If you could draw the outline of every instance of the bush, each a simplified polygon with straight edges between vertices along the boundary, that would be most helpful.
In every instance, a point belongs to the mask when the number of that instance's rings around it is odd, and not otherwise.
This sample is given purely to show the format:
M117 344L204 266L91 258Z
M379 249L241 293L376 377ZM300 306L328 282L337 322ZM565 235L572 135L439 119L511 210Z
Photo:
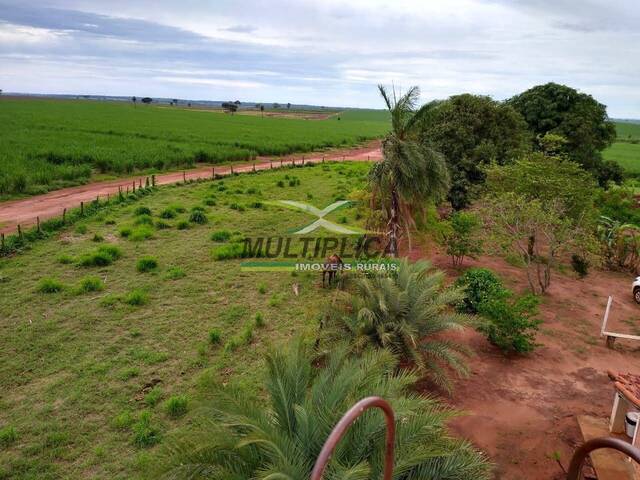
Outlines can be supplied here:
M577 254L573 254L571 258L571 265L573 270L578 274L579 278L583 278L588 275L589 265L589 261L582 256Z
M38 292L43 293L57 293L62 291L65 287L61 282L56 279L45 277L40 280L37 288Z
M160 213L160 217L164 219L172 219L176 217L177 216L177 212L175 209L171 208L166 208Z
M15 428L11 426L6 426L0 429L0 447L6 447L14 443L17 439L17 434Z
M140 206L136 208L134 212L134 215L138 216L147 215L152 215L152 212L148 207L144 206Z
M179 222L178 221L177 228L179 230L185 230L189 228L189 224L187 221L183 220Z
M140 448L150 447L156 444L160 441L160 432L151 422L151 413L148 411L143 411L140 415L139 419L133 426L134 437L133 441L134 445Z
M228 230L219 230L212 233L210 239L215 242L226 242L231 237L232 233Z
M141 225L134 229L129 236L129 240L134 241L143 241L153 237L153 230L150 226L146 225Z
M165 278L171 280L175 280L180 279L186 276L186 274L182 268L175 266L170 268L169 268L165 276Z
M486 300L480 305L480 313L488 320L478 329L485 334L489 341L506 353L528 353L536 347L535 338L541 321L535 318L538 312L539 299L532 294L528 294L512 301L509 291Z
M157 269L158 265L157 261L154 257L146 256L141 258L137 261L136 268L138 272L143 273L149 272Z
M444 235L444 242L446 246L446 252L451 258L454 266L461 265L465 256L475 258L482 253L481 243L478 237L479 232L482 224L477 215L467 212L456 212L451 215L449 223L449 232Z
M221 334L220 330L216 328L209 331L209 339L210 343L215 344L219 344L221 341Z
M456 280L455 285L462 288L464 292L464 297L461 303L457 306L458 310L469 313L478 313L482 303L487 300L501 295L505 292L505 288L500 280L491 270L483 268L473 268L468 270Z
M186 396L172 396L166 401L165 408L168 415L173 418L177 418L182 416L186 414L188 406L188 401Z
M82 279L77 289L78 293L84 293L95 292L100 291L104 289L104 284L102 280L98 277L93 276L89 276Z
M140 306L145 305L148 301L148 295L143 291L139 289L135 289L129 293L125 298L125 303L134 306Z

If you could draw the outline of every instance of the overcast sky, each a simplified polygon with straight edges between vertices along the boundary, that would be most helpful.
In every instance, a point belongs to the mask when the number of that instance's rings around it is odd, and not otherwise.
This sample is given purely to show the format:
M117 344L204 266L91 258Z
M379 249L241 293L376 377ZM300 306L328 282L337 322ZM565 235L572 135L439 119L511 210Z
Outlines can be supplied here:
M640 118L640 2L636 0L388 0L299 0L295 1L273 0L76 0L12 1L0 0L0 87L5 91L52 93L157 96L195 99L306 103L335 106L383 107L375 87L379 82L406 87L416 84L421 87L424 101L464 92L490 95L497 99L505 99L534 85L551 81L564 83L590 94L609 107L610 116Z

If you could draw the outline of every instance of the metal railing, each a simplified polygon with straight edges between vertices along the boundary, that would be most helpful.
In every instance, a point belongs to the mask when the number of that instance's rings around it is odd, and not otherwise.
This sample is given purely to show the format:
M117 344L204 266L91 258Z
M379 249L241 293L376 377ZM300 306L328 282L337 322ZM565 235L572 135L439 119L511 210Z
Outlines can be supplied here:
M395 421L393 409L387 401L380 397L367 397L357 403L344 415L331 432L324 445L313 468L310 480L321 480L324 472L338 443L358 417L370 408L378 408L382 410L385 416L386 426L386 444L383 480L392 480L394 461ZM587 441L576 450L571 460L566 480L580 480L582 468L586 457L593 451L605 448L616 450L626 455L640 465L640 450L627 442L616 438L608 437L603 437Z

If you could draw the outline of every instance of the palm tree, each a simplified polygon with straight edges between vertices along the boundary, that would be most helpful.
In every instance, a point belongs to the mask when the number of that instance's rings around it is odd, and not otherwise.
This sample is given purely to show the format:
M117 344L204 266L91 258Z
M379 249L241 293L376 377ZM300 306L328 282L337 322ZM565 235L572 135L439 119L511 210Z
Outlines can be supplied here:
M384 86L378 85L379 90L391 115L391 130L383 140L383 160L372 167L370 179L374 197L380 198L387 214L387 235L388 239L387 252L395 258L398 254L398 241L402 228L408 233L410 226L414 223L413 210L422 210L427 200L437 200L445 196L449 187L449 176L443 156L428 146L418 134L420 122L434 106L432 102L418 109L416 107L420 92L417 86L412 87L403 95L398 98L395 89L389 94Z
M404 360L412 361L422 373L426 373L435 383L449 391L451 386L447 370L451 369L464 376L468 371L463 356L471 353L468 348L451 340L434 337L440 333L452 330L461 330L469 321L469 317L451 310L450 305L459 303L465 294L458 288L444 288L444 273L433 269L428 261L420 261L413 264L404 259L398 263L399 268L397 276L380 275L356 279L355 292L349 296L347 303L341 308L329 310L323 335L331 346L339 341L346 341L350 346L352 352L361 353L370 348L384 349Z
M211 398L187 430L166 439L152 478L170 480L187 479L246 480L250 479L277 480L307 480L319 453L330 432L344 412L361 398L373 394L382 396L391 402L397 416L395 480L430 479L484 480L489 478L489 467L484 456L467 442L449 437L444 422L455 413L442 407L434 400L410 393L410 387L417 378L410 372L397 372L395 358L386 351L373 351L359 358L347 355L345 351L336 350L323 361L324 367L317 370L312 367L313 357L302 342L296 342L286 350L274 351L267 356L266 398L250 398L243 392L232 387L219 387L211 392ZM324 476L327 480L350 479L364 480L381 478L385 428L383 417L378 412L367 412L354 424L340 443Z

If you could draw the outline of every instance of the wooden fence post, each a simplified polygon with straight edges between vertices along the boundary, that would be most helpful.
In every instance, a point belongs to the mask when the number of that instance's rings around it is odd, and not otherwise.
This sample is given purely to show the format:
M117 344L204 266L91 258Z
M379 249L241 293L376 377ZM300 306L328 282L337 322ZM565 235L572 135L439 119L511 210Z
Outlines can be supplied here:
M39 216L36 217L37 223L37 232L40 233L40 220Z
M80 215L83 216L84 216L84 202L81 202L80 205Z
M306 157L302 156L302 166L304 166L305 162L305 158Z
M270 169L273 169L273 163L271 159L270 162Z
M149 188L150 187L150 183L148 175L145 179L145 188Z
M5 235L6 234L2 233L0 235L0 249L3 250L5 249Z
M155 174L152 174L151 179L151 183L153 188L157 187L156 186L156 181Z
M215 179L215 167L212 167L212 179Z
M256 170L256 166L255 161L253 164L252 170L255 174Z
M135 195L136 188L135 179L132 184L132 190Z
M183 171L183 183L186 183L186 173L187 172Z
M283 161L281 158L280 163L280 164L281 169L283 165Z
M322 163L325 163L325 158L326 157L322 156Z
M233 165L231 165L230 170L232 176L234 174Z
M142 187L142 180L140 177L139 182L139 189L143 188Z
M22 240L22 234L21 225L19 224L17 225L18 235L19 239Z
M63 216L62 214L63 220L63 224L66 223L66 214L67 210L65 207L63 210Z

